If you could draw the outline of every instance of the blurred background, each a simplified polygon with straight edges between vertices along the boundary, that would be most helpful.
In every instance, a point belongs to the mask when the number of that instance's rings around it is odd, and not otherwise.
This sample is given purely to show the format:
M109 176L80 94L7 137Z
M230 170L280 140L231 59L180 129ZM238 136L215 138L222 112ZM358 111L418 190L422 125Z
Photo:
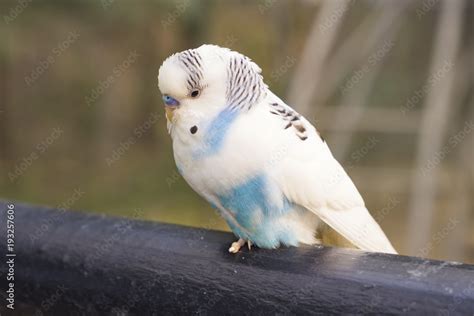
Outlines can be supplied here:
M50 206L223 230L229 229L210 206L191 190L176 171L157 84L157 75L160 64L169 54L208 43L229 47L250 57L262 67L265 81L273 91L315 124L358 187L370 211L402 254L474 263L474 56L474 2L469 0L379 1L204 1L100 0L64 1L0 0L0 198Z

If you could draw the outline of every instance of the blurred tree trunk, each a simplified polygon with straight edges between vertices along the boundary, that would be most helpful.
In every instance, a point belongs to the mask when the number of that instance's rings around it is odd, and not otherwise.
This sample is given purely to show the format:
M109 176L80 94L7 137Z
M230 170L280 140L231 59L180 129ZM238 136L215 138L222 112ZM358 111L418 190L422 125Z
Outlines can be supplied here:
M288 102L297 110L304 115L309 115L316 87L318 87L323 76L323 67L333 46L337 36L339 28L343 21L343 17L347 10L350 2L346 0L341 0L337 1L325 1L321 3L321 7L315 17L311 30L309 34L301 57L296 69L293 79L291 81L288 96ZM337 16L337 20L332 18Z
M318 104L327 100L334 92L338 87L339 83L343 80L349 70L353 69L358 63L364 62L377 47L387 41L394 24L402 18L404 13L411 4L410 2L377 2L374 4L375 8L362 21L337 48L325 67L324 79L318 88L315 102ZM363 41L364 45L360 45Z
M7 111L8 95L8 70L8 39L6 36L5 32L1 32L4 40L4 44L6 47L4 52L0 51L0 162L4 167L8 165L9 158L11 157L8 139L8 115Z
M378 75L383 67L383 63L390 53L390 51L381 56L377 63L373 65L369 72L365 76L361 78L362 82L358 82L357 86L350 88L348 92L342 97L341 105L336 108L336 113L334 117L331 121L336 126L341 126L345 125L348 131L344 133L336 133L332 137L331 141L333 145L332 150L334 155L338 160L343 161L346 157L349 151L359 126L359 122L364 119L370 96ZM385 38L385 42L393 42L400 28L404 21L403 17L398 19L388 29ZM360 68L367 65L367 59L363 65L359 65ZM373 52L377 51L377 47L375 47ZM387 14L381 14L384 16Z
M445 139L448 124L454 111L453 106L454 69L451 69L441 76L435 88L431 86L425 101L425 107L418 137L418 145L416 161L416 169L412 184L411 199L409 209L409 241L407 246L410 255L417 253L429 243L431 238L431 231L435 210L434 202L437 191L436 182L438 165L432 168L425 168L426 164L437 155L442 146ZM460 46L463 4L462 0L440 2L441 8L433 52L432 62L429 71L430 76L445 68L446 63L456 64Z

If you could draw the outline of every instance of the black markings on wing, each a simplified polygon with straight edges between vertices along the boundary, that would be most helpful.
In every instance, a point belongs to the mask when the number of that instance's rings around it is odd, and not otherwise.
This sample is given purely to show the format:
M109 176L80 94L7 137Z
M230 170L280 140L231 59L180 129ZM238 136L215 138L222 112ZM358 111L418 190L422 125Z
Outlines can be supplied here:
M277 103L270 103L271 106L270 113L281 117L286 123L283 129L288 129L292 127L299 138L304 141L308 138L308 134L303 122L301 119L301 115L295 111L291 109L284 107Z
M189 92L196 89L202 89L203 70L202 65L202 59L200 55L196 49L190 49L179 53L178 58L188 75L187 81L186 81Z

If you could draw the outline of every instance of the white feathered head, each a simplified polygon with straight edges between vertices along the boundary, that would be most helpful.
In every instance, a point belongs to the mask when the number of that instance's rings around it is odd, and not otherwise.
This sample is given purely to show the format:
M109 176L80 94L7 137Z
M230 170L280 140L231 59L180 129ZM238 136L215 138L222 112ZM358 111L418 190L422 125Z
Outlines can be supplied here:
M263 81L260 67L245 56L237 52L214 45L202 45L200 47L173 54L165 60L160 68L158 78L158 85L163 97L167 114L168 121L173 124L181 112L187 111L206 116L213 116L224 107L228 107L234 110L248 110L265 94L267 88Z

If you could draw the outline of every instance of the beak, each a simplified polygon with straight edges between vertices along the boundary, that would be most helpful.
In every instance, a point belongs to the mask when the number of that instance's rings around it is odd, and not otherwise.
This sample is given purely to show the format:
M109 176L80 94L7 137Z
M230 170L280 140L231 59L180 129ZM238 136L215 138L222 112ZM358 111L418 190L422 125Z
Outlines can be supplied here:
M174 112L178 107L180 105L179 101L168 95L163 95L163 97L162 97L165 104L166 119L170 122L171 124L174 116Z
M166 116L167 120L171 123L173 121L174 113L174 111L178 108L174 107L166 106L165 108Z

